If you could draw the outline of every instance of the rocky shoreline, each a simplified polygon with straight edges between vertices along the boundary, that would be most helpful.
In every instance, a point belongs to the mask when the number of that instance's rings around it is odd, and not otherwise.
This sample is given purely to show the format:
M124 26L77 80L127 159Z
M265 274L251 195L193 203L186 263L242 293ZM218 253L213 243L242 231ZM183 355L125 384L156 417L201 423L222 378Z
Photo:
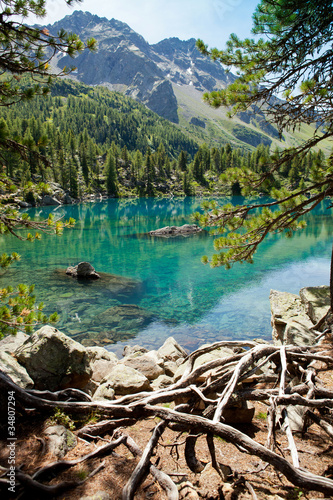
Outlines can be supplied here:
M27 389L58 391L71 387L82 390L95 401L111 400L120 395L157 390L168 386L180 379L186 369L188 353L170 336L159 349L150 351L140 346L126 346L121 360L115 354L102 347L86 347L51 326L44 326L29 336L21 332L14 336L8 336L0 341L0 369L9 376L20 386ZM270 296L272 319L272 341L274 345L290 344L300 346L314 345L318 340L318 331L313 328L320 318L326 314L329 308L329 286L303 288L298 295L272 290ZM239 347L232 347L213 349L209 354L203 354L196 359L195 366L239 352Z
M270 423L260 424L262 418L268 419L268 412L281 427L278 440L285 439L281 447L292 446L292 453L297 453L294 437L301 445L300 450L304 449L303 433L307 432L308 418L322 425L321 413L315 414L308 410L306 402L313 403L314 396L330 398L332 393L318 377L311 378L315 371L326 371L332 362L330 338L324 338L331 320L329 313L329 286L303 288L298 295L272 290L270 295L273 327L272 343L257 339L251 342L223 341L204 346L189 354L170 336L159 349L149 351L141 346L126 346L121 359L103 347L84 346L48 324L29 336L21 332L0 340L0 376L3 389L0 395L1 406L6 408L7 394L15 392L17 417L24 432L19 447L21 463L25 463L25 451L30 457L32 443L41 440L49 462L42 471L59 465L52 457L62 458L68 454L76 458L65 463L74 466L111 447L135 442L138 457L143 453L130 435L145 433L144 443L151 437L151 426L155 425L155 431L168 422L183 423L184 443L179 443L178 427L169 428L171 442L178 446L185 444L184 455L187 467L193 473L190 485L193 491L208 481L210 496L214 472L218 486L228 493L232 482L238 481L241 462L244 474L249 473L249 459L259 457L283 473L287 465L296 475L300 469L275 453L272 464L271 451L261 444L259 424L266 434ZM195 458L195 447L198 436L192 429L214 434L221 438L224 455L227 443L237 446L235 439L249 447L251 457L245 459L232 449L228 466L221 463L213 467L214 452L207 466ZM102 468L108 467L105 476L113 474L111 483L105 483L102 472L95 481L88 476L92 483L89 492L112 491L111 496L107 492L105 498L116 498L113 485L120 490L124 487L122 475L114 465L119 458L122 468L127 459L121 454L109 455ZM322 491L321 482L326 480L328 493L333 491L331 480L323 478L322 466L319 477L316 469L303 489ZM186 468L177 459L176 474L172 473L170 458L164 465L172 476L190 477ZM37 429L44 436L38 439L30 414L36 415L42 410L43 420ZM252 440L238 428L238 424L252 424L251 429L259 436ZM17 477L24 487L29 487L25 480L35 476L34 468L23 473L18 472ZM77 494L73 499L94 498L84 496L83 482L76 482ZM95 450L87 454L86 447L96 440L108 441ZM0 423L0 430L6 432L8 423L4 411ZM33 486L45 491L45 485L36 481ZM302 471L308 466L300 454ZM288 440L282 436L286 426L288 433ZM63 487L64 482L46 487ZM124 433L123 426L130 428L130 434ZM295 486L298 482L284 473ZM200 445L200 456L204 454L204 448ZM178 490L184 487L182 478ZM324 315L328 322L320 321ZM159 458L164 449L160 447ZM176 490L178 486L170 480ZM301 472L307 480L306 472Z

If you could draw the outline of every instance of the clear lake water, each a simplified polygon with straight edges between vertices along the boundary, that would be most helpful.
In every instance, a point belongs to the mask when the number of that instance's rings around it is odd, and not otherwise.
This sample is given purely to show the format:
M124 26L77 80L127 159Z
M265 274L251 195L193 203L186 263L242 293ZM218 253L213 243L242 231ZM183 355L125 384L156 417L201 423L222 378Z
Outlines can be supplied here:
M207 231L186 237L162 238L147 236L148 231L169 225L180 225L191 222L190 216L194 211L199 210L202 198L174 198L111 199L106 201L58 207L42 207L27 210L32 218L47 218L50 212L63 218L73 217L77 221L74 229L65 230L61 237L44 234L40 242L22 242L10 235L0 237L2 252L18 251L22 260L14 264L0 276L0 286L22 283L35 283L37 301L44 301L46 313L58 311L61 316L56 328L86 345L101 345L120 354L125 344L137 344L153 349L160 347L168 336L172 336L190 352L203 344L225 339L242 340L254 338L271 339L269 294L271 289L296 293L303 287L328 284L333 224L328 202L320 205L306 217L307 227L288 239L281 235L270 235L255 255L253 264L235 264L231 270L210 267L201 263L201 256L214 254L213 237ZM101 280L85 282L65 275L66 267L88 260L101 275ZM234 204L244 201L233 197Z

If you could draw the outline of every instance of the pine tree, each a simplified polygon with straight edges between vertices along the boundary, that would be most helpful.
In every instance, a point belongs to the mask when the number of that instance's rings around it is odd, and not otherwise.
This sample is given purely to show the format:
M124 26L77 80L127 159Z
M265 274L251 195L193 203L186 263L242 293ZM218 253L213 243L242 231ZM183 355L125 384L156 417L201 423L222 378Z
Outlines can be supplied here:
M107 156L105 167L106 173L106 186L108 194L109 195L117 197L119 193L118 188L118 183L116 167L115 159L112 153L112 150L110 150Z
M323 140L333 136L332 76L331 67L332 56L331 47L333 41L332 2L327 0L316 2L312 0L261 0L253 16L254 24L253 33L265 38L240 40L236 35L231 35L226 50L208 49L202 41L197 42L199 49L224 65L238 70L238 78L224 89L204 95L205 100L214 107L229 106L232 114L259 106L265 114L267 120L275 124L280 134L287 129L293 130L303 124L316 124L316 129L312 137L299 146L271 153L257 172L244 166L228 172L228 180L239 183L243 195L254 195L262 190L263 186L275 201L268 203L259 202L233 207L229 205L220 207L213 203L206 204L204 217L197 217L205 225L217 226L221 233L228 229L232 232L214 241L214 245L219 252L212 257L212 266L223 265L229 267L236 261L252 261L255 250L268 233L286 231L286 235L305 226L299 218L317 205L320 201L333 194L333 155L327 160L322 159L310 172L306 187L299 187L293 190L277 189L274 181L279 172L287 173L282 167L297 158L301 162L309 152ZM282 95L285 99L276 99L276 94ZM323 132L317 133L320 128Z

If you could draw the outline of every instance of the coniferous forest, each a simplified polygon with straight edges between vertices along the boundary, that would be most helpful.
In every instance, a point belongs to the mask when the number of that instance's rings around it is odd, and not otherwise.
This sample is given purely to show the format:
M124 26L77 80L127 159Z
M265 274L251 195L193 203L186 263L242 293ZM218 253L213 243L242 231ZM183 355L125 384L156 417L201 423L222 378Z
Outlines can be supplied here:
M7 176L17 179L24 190L26 201L34 204L37 191L47 192L47 182L56 182L75 199L82 198L87 194L98 193L110 196L147 196L175 194L181 195L210 194L241 194L239 185L229 176L221 176L227 169L247 167L258 173L263 173L269 162L269 146L262 145L249 149L234 148L227 142L218 147L209 148L205 143L199 145L175 126L152 112L136 101L102 87L93 88L65 79L59 80L53 85L50 95L37 97L0 109L0 133L43 155L47 161L36 161L34 154L24 160L16 151L6 151L3 156ZM293 188L306 186L306 179L310 172L325 159L324 154L320 151L310 153L301 160L296 158L284 165L274 180L277 189L284 185ZM265 186L261 186L261 191L266 195Z

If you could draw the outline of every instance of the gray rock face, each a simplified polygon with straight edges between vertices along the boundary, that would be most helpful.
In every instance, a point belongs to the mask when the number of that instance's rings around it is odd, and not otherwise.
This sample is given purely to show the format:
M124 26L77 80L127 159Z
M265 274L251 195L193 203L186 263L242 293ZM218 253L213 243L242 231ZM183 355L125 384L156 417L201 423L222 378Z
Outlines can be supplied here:
M102 383L104 384L99 385L92 398L93 401L108 401L113 400L115 395L115 391L109 382Z
M99 274L95 271L94 267L88 262L80 262L78 265L74 266L68 267L66 271L66 274L70 275L79 279L91 279L95 280L100 278Z
M53 206L51 205L57 206L61 205L61 203L58 199L53 196L49 195L45 195L42 197L41 204L47 206Z
M285 329L283 339L284 337L284 344L296 345L299 346L310 346L316 344L316 333L310 330L304 323L295 320L287 322Z
M118 362L117 356L113 353L108 351L101 347L87 347L86 349L89 360L92 373L91 377L87 385L82 389L90 395L93 395L98 389L100 383L111 371Z
M33 388L34 384L33 381L24 367L18 363L16 359L9 353L4 351L0 351L0 370L2 371L10 377L14 383L25 389L29 388Z
M164 343L158 350L158 355L166 361L174 361L176 362L183 359L188 356L187 355L186 351L179 345L173 337L169 337Z
M133 346L127 345L124 347L123 354L124 357L132 355L137 353L140 355L149 352L148 349L145 348L138 345Z
M149 380L153 380L160 376L164 374L164 370L148 353L141 355L134 355L126 357L123 361L123 364L130 367L135 369L144 375Z
M19 331L14 335L9 335L0 340L0 351L4 351L10 353L12 353L20 346L29 338L29 335Z
M319 286L317 287L308 287L300 289L300 297L303 305L307 314L315 325L327 312L330 307L330 293L329 286Z
M89 380L92 372L86 350L82 345L65 335L54 327L44 326L29 337L22 346L15 351L15 356L19 362L25 367L30 377L34 380L36 389L47 389L52 391L70 387L77 388L83 388Z
M194 224L186 224L182 226L168 226L155 230L149 232L149 235L153 236L168 237L183 236L187 236L191 234L196 234L202 231L202 228Z
M112 388L115 392L116 396L117 395L133 394L138 392L150 390L150 385L149 381L146 377L136 370L130 367L123 365L116 365L109 374L105 380L104 378L100 387L100 388L106 384L108 388Z
M77 443L76 436L72 432L61 425L54 425L47 428L44 433L47 437L47 448L50 453L60 459L64 457L68 451L75 447Z
M152 389L155 390L161 389L167 387L173 383L174 381L175 380L171 377L166 375L160 375L159 377L154 380L153 381L151 384Z
M280 292L272 289L270 294L271 314L271 321L273 329L272 335L274 344L279 345L289 343L293 343L292 339L295 331L295 337L297 337L296 331L300 329L304 334L299 333L299 341L301 341L301 336L306 337L306 331L313 326L313 324L307 314L299 296L286 292ZM306 344L302 343L296 345L308 345L306 342Z

